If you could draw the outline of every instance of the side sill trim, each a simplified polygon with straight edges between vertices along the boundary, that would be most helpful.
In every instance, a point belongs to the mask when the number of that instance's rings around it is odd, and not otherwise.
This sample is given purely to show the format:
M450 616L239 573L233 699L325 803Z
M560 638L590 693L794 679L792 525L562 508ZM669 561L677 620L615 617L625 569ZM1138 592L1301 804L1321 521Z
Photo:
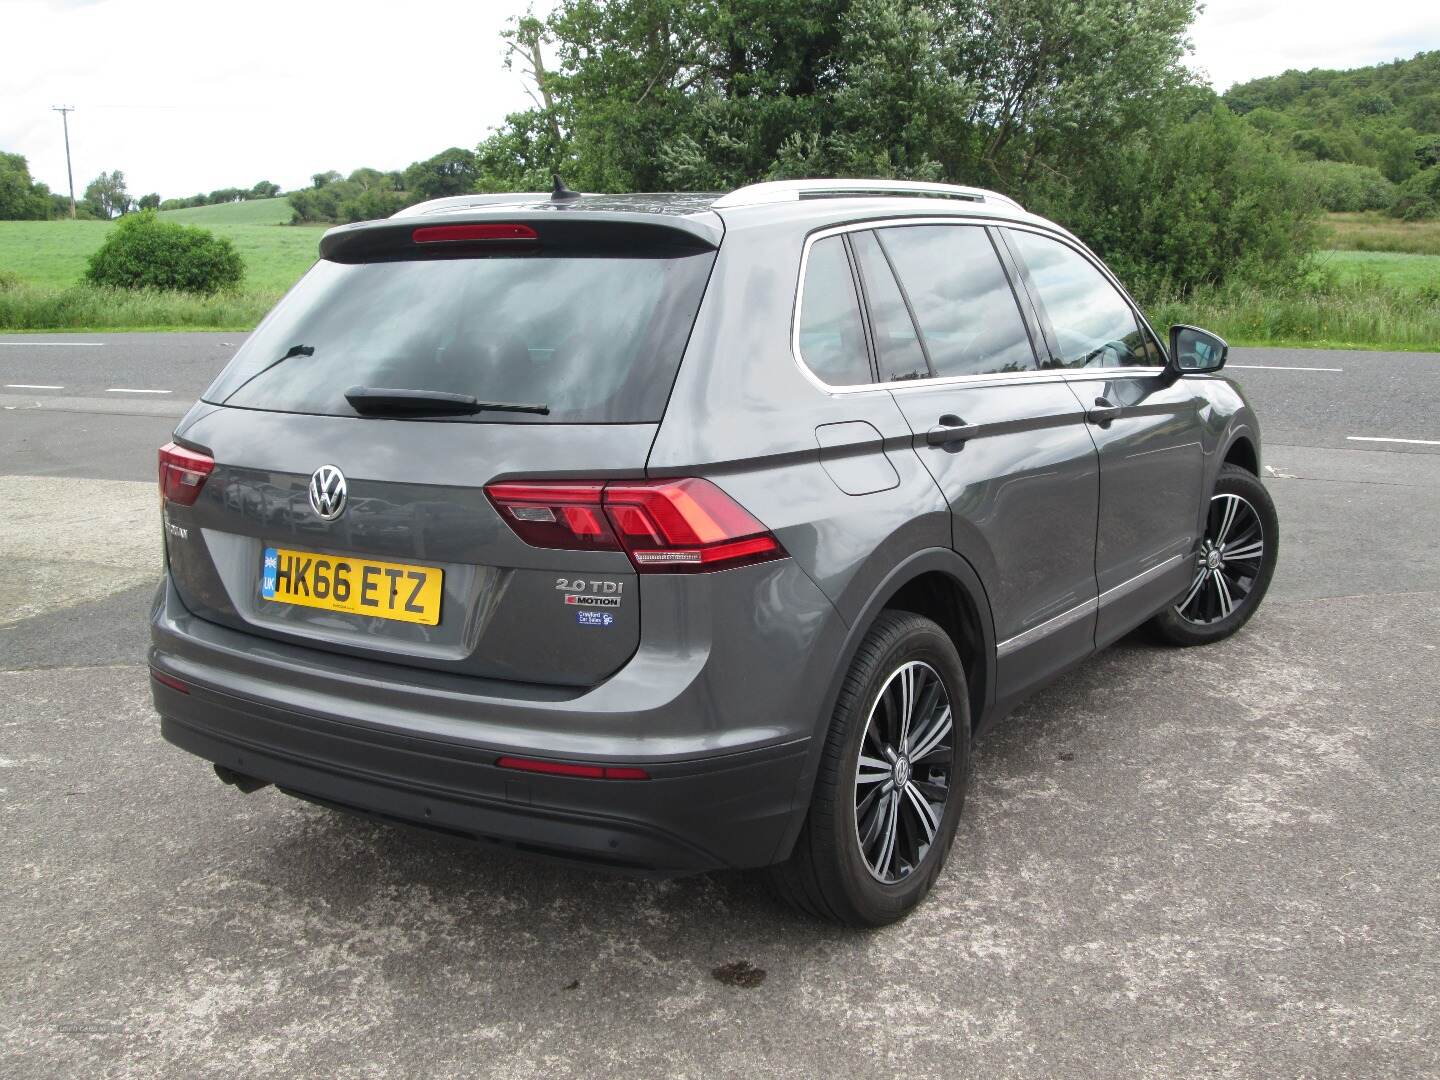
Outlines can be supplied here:
M997 644L997 657L1002 658L1060 630L1139 589L1172 568L1177 563L1191 556L1188 552L1173 556L1108 590L1097 597L1089 599L1032 628Z
M1137 575L1111 588L1099 596L1099 605L1103 607L1120 599L1142 587L1169 570L1177 563L1189 558L1193 553L1186 552L1174 555Z
M997 645L997 657L1002 658L1068 626L1098 611L1099 602L1097 598L1092 597L1052 618L1002 642Z

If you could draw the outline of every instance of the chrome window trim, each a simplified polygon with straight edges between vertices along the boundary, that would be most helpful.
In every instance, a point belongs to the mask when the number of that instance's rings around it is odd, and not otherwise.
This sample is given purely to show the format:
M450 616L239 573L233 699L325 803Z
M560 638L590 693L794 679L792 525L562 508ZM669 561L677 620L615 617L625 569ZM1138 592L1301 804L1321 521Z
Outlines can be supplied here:
M796 295L792 319L791 356L802 376L820 391L833 396L876 391L899 391L940 387L1041 382L1079 382L1160 375L1165 370L1164 366L1081 369L1072 370L1053 368L1027 372L966 374L909 380L872 382L835 386L822 380L806 363L801 352L799 339L805 284L811 248L821 240L849 233L883 228L921 225L1020 228L1075 246L1061 235L1023 223L989 216L952 215L941 217L904 217L882 218L827 227L809 234L802 249ZM1145 318L1123 287L1104 267L1099 266L1108 281L1113 283L1143 322ZM1090 261L1095 262L1082 248L1075 249ZM1154 333L1146 321L1144 325Z

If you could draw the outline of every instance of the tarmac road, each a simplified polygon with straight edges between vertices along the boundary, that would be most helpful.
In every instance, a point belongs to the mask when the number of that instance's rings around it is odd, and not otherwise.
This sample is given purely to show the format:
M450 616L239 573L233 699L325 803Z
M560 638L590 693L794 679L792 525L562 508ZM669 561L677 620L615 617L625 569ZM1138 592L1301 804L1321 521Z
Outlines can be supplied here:
M191 335L0 338L0 1056L5 1078L68 1076L707 1076L1161 1077L1440 1076L1440 465L1440 355L1233 349L1230 369L1262 416L1266 478L1282 517L1282 559L1267 603L1241 635L1206 650L1173 651L1128 639L1052 686L982 743L955 850L931 900L903 925L864 935L811 924L771 902L746 874L646 883L537 864L441 837L358 821L266 791L243 797L159 737L143 664L145 612L159 568L153 451L242 336Z

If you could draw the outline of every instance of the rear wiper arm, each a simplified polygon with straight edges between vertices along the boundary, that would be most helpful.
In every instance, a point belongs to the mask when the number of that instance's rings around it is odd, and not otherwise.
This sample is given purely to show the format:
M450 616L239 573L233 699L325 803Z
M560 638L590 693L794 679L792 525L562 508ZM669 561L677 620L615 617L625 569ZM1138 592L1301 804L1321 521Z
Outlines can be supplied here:
M472 395L457 394L438 391L355 386L345 391L345 398L355 410L363 415L402 416L444 415L471 415L483 412L510 412L549 415L549 405L535 404L480 401Z
M291 346L283 355L267 364L252 374L231 391L220 404L225 404L234 397L243 389L257 378L282 363L296 356L313 356L315 351L314 345L297 344Z

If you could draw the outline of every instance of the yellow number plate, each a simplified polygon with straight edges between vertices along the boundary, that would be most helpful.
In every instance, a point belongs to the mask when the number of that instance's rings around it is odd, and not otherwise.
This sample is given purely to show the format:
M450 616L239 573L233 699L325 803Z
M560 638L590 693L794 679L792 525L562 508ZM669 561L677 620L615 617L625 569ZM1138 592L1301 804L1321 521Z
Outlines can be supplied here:
M436 626L440 618L443 571L437 568L400 564L268 547L264 551L260 592L264 599L324 609L375 616L381 618Z

